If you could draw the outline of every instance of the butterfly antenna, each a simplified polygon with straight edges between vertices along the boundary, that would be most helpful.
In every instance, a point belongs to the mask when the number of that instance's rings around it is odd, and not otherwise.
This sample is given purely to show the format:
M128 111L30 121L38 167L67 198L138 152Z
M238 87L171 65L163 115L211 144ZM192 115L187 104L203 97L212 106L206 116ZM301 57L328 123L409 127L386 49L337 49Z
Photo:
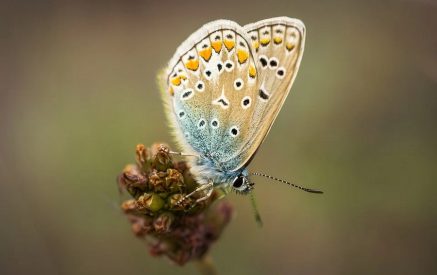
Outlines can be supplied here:
M254 193L252 192L250 192L250 198L252 207L254 212L256 222L260 228L261 227L263 226L263 221L262 221L260 213L259 213L255 198Z
M253 175L260 176L264 177L277 181L288 184L288 185L299 189L307 192L312 193L323 194L323 191L312 189L300 186L289 182L278 178L261 173L257 173L255 172L250 174Z

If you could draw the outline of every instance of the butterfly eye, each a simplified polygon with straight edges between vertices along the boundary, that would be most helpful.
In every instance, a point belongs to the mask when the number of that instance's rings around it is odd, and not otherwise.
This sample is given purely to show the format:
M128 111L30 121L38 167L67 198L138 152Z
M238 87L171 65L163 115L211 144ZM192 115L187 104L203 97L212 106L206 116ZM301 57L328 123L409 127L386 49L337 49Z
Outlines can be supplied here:
M240 193L244 194L248 193L251 189L246 178L244 176L240 175L234 179L234 180L232 184L233 188L234 188Z
M245 179L243 176L239 176L235 178L233 182L233 187L239 189L237 188L241 188L243 186Z

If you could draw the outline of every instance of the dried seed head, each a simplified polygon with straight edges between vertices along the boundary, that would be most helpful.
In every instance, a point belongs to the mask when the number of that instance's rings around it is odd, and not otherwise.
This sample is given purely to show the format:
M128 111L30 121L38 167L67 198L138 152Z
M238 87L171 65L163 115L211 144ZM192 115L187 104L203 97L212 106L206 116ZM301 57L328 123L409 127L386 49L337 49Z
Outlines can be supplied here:
M218 239L222 231L231 219L232 213L232 207L223 201L213 204L220 196L219 192L215 190L209 198L200 202L196 202L203 194L195 194L188 198L183 198L199 186L191 175L188 165L183 161L173 161L169 153L169 149L165 145L155 144L150 150L140 144L136 148L136 165L127 165L118 179L120 189L127 191L133 198L122 203L121 207L131 223L132 230L137 237L155 241L150 243L150 253L155 256L160 256L164 255L177 264L182 265L189 261L201 259L209 249L212 243Z

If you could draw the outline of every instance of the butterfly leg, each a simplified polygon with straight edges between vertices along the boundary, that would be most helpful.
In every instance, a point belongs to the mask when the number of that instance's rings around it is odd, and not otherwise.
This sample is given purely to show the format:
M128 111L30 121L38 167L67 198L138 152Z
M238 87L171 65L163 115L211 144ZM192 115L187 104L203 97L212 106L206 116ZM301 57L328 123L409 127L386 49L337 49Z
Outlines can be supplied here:
M191 154L180 152L176 152L169 150L169 148L164 145L161 144L160 149L161 150L169 154L183 156L188 156L201 157L198 155Z
M182 198L177 202L177 204L181 204L184 201L198 192L204 191L207 190L206 195L195 201L198 202L207 199L211 194L213 190L213 182L211 181L206 184L202 185L198 187L193 191Z
M203 201L209 198L211 195L214 189L213 187L213 183L212 181L210 182L205 186L208 186L208 189L204 189L207 190L204 194L205 194L204 196L196 200L196 203Z
M198 155L191 154L180 152L169 151L168 153L173 155L186 156L201 157Z

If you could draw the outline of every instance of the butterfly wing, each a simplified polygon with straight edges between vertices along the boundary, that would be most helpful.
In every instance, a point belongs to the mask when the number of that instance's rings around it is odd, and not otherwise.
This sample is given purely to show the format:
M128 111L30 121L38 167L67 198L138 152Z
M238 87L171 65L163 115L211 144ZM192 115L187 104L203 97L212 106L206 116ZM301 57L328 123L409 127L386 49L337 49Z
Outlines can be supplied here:
M266 137L272 126L288 94L297 74L304 50L305 36L305 25L299 20L286 17L278 17L260 21L255 23L243 26L250 38L252 48L255 53L258 75L256 84L257 88L256 94L257 96L254 107L254 111L250 119L251 128L249 132L249 137L237 153L232 156L232 158L237 158L240 165L233 170L237 170L248 165L248 164Z
M184 151L205 156L214 163L216 168L221 171L234 171L246 166L266 136L283 104L297 72L303 51L305 28L299 20L281 17L262 21L242 27L234 22L226 20L219 20L207 24L191 35L178 49L168 65L165 81L167 112L179 143Z
M177 50L174 56L169 63L165 78L167 112L179 143L184 151L195 153L206 156L214 162L218 168L222 168L222 162L239 149L244 144L249 133L245 126L254 113L253 100L256 95L256 65L247 35L243 28L234 22L226 20L219 20L207 24L191 35ZM231 167L235 167L239 164L235 163Z

